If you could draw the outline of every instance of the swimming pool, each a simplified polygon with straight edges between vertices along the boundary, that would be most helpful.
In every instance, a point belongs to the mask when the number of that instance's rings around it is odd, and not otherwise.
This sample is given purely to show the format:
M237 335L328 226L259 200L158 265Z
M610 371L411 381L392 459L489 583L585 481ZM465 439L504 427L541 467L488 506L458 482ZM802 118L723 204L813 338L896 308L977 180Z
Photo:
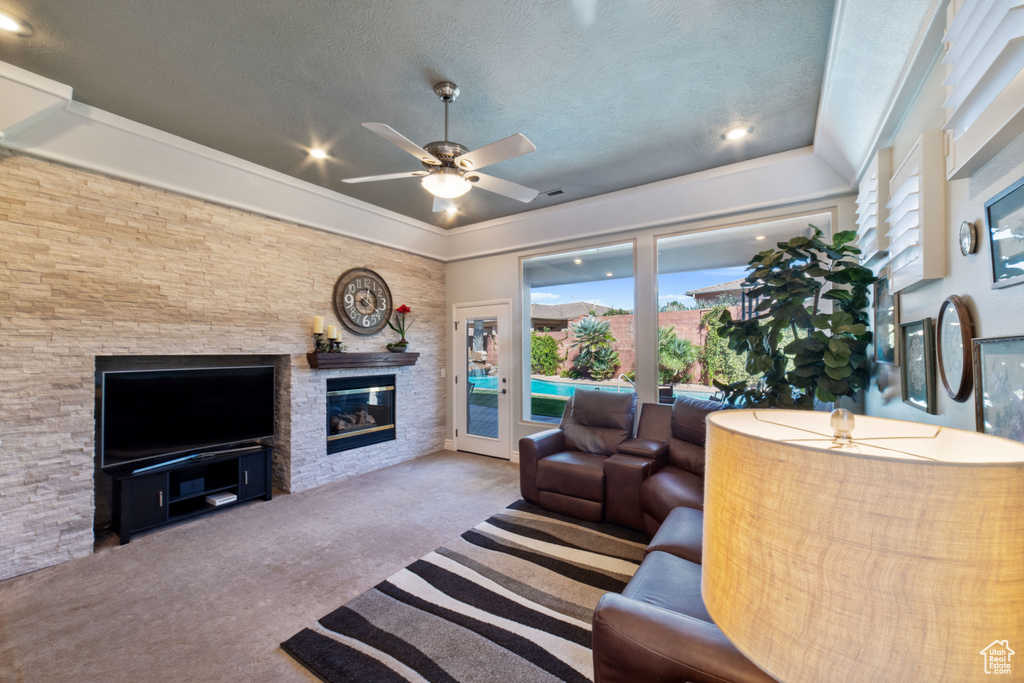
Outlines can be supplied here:
M593 386L583 385L572 382L561 382L546 380L542 380L534 378L531 382L531 394L537 394L551 396L570 397L577 388L595 389L603 391L624 392L633 392L633 386L625 382L620 386ZM478 388L486 390L497 390L498 378L491 376L471 377L470 381ZM704 392L697 390L677 391L673 394L677 397L683 396L706 399L714 392L710 389Z

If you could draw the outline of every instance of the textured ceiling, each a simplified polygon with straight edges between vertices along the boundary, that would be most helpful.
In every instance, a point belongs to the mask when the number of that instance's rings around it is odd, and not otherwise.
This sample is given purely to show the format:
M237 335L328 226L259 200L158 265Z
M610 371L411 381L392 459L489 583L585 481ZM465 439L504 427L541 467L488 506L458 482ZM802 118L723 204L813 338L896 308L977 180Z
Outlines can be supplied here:
M650 0L646 1L448 0L172 0L0 0L3 7L29 20L36 29L32 38L0 41L0 59L73 87L76 100L443 228L465 225L811 145L828 48L834 0ZM540 190L564 189L564 194L524 204L477 188L458 201L460 213L453 218L431 212L432 199L414 178L348 186L340 178L417 170L416 160L359 125L363 121L385 122L420 145L443 138L443 107L430 87L443 78L456 82L463 92L450 111L450 138L472 149L518 132L527 136L539 151L489 167L487 173ZM753 126L754 134L738 144L721 140L722 130L735 125ZM310 144L328 147L331 157L315 162L305 154Z

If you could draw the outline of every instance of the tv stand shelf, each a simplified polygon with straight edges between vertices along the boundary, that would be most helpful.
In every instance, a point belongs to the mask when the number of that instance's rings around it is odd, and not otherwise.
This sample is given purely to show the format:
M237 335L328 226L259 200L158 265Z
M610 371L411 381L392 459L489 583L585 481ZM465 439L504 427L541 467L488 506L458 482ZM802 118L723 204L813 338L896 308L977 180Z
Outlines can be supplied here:
M251 449L237 450L170 464L164 467L136 473L129 469L109 472L114 480L113 503L114 528L122 545L128 543L133 534L232 506L238 503L259 498L271 501L271 465L272 447L255 446ZM206 496L224 492L235 493L237 501L215 507L206 502Z

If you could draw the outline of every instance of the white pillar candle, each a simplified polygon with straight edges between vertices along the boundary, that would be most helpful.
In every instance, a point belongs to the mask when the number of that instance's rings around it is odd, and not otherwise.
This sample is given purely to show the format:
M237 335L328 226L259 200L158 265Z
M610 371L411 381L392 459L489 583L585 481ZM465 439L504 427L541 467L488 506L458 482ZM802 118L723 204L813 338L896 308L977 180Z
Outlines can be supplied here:
M324 330L324 316L314 316L313 323L313 334L323 334Z
M337 339L338 335L338 327L334 325L327 325L327 338L331 340Z

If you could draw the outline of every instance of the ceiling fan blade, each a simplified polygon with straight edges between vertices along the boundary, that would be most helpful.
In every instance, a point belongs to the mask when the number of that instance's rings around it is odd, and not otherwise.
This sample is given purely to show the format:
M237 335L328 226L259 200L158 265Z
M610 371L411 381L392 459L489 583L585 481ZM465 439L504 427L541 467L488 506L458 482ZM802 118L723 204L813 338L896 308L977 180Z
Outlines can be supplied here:
M455 158L454 162L459 168L476 170L490 165L536 151L535 145L523 135L518 133L489 144Z
M441 165L441 161L421 147L402 135L386 124L369 122L361 124L366 128L399 147L415 157L422 162L433 165Z
M407 172L368 176L342 179L342 182L349 183L359 183L413 177L417 177L427 175L427 171L414 171Z
M453 199L448 199L439 197L435 197L433 201L433 213L444 212L455 209L456 209L456 205Z
M476 187L514 199L524 203L530 203L539 193L539 191L508 181L489 175L478 173L473 173L466 176Z

